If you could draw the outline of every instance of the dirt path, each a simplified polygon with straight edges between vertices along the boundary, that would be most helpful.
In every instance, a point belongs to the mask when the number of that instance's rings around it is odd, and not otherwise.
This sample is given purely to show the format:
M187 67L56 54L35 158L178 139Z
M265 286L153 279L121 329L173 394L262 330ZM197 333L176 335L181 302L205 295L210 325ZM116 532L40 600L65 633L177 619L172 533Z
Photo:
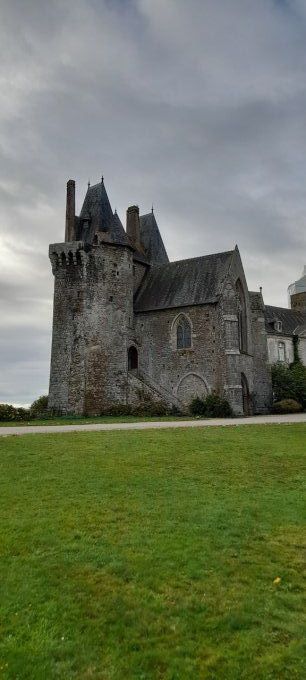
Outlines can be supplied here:
M128 423L90 424L56 425L49 425L37 426L33 425L25 426L0 427L0 436L35 434L50 433L61 433L77 431L103 431L126 430L160 429L173 428L204 427L229 426L248 425L294 423L306 423L306 413L301 414L256 416L244 418L217 419L205 420L192 420L186 421L182 420L170 421L148 421Z

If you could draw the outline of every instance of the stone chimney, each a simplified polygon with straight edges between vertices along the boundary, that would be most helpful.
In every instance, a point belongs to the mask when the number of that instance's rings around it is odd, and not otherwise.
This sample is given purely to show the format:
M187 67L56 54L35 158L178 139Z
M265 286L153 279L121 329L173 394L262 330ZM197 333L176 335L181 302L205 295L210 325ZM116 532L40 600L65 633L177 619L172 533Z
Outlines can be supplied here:
M127 234L132 243L137 250L141 250L140 235L139 207L134 205L127 208L126 230Z
M68 180L67 185L66 211L65 241L68 242L76 240L75 227L75 180Z

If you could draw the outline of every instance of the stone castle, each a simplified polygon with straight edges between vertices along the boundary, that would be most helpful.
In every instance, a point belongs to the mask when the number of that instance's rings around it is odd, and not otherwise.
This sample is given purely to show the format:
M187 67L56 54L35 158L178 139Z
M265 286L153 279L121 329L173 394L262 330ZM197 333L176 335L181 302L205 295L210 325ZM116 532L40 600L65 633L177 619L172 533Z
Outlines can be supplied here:
M127 208L126 232L117 213L112 210L102 178L101 182L88 188L80 215L75 216L75 181L68 180L67 192L65 242L51 245L49 251L55 282L49 406L63 413L100 414L122 405L138 406L144 403L161 402L185 412L193 396L203 396L215 391L227 398L235 414L265 413L270 409L272 395L270 365L274 361L292 361L294 335L298 336L299 349L306 364L306 275L289 288L292 309L265 306L261 292L249 292L238 248L225 252L170 262L153 212L140 216L137 205Z

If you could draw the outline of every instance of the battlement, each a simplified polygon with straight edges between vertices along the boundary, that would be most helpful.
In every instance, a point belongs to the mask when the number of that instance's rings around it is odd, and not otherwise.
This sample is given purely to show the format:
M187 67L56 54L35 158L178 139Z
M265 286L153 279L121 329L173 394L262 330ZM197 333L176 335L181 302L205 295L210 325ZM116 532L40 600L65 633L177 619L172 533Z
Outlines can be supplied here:
M61 267L65 267L68 265L82 265L85 261L86 255L83 241L76 241L72 242L69 242L50 244L49 249L49 257L51 262L53 275Z

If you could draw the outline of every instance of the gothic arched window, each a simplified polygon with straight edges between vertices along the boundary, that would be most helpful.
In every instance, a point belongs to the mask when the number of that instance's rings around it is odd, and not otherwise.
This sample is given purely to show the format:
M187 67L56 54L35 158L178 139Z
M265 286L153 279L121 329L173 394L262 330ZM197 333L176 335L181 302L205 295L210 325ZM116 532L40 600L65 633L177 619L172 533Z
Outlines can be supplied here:
M238 279L236 283L236 291L238 299L238 327L239 347L240 352L247 352L247 322L246 305L244 291L240 280Z
M176 343L177 349L191 348L191 326L187 318L183 315L178 318L176 333Z

